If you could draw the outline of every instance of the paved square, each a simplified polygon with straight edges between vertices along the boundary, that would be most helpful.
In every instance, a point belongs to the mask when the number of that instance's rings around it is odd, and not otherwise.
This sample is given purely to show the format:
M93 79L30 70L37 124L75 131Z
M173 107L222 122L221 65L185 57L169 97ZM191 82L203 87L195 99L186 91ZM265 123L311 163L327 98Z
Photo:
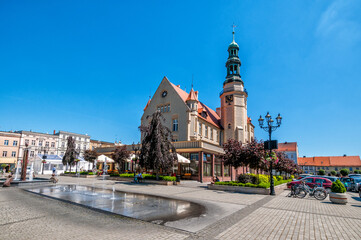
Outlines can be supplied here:
M304 199L286 198L287 191L276 197L207 190L205 184L194 182L186 182L179 186L170 186L131 184L106 180L60 177L60 184L78 184L112 189L113 185L119 191L135 192L189 200L203 204L209 209L209 215L207 221L203 221L201 226L194 226L198 230L189 232L170 227L159 225L93 210L26 192L22 189L12 188L0 188L0 239L153 239L361 239L361 200L356 193L349 193L349 203L345 205L335 205L330 203L328 199L320 202L314 199Z

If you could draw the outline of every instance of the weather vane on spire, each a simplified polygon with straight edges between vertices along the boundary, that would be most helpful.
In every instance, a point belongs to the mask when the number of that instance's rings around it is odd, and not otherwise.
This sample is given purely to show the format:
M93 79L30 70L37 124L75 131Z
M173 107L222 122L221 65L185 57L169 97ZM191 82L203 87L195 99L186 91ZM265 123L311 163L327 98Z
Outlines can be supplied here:
M233 42L234 40L235 29L236 25L234 23L232 26L233 30L232 32L233 38Z

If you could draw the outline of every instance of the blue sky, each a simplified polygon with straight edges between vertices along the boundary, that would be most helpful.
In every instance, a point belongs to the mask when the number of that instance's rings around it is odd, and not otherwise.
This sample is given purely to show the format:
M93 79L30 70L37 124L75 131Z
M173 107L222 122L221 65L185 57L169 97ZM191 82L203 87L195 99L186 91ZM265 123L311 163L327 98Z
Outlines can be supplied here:
M361 14L361 4L356 1L159 1L10 1L0 1L0 130L30 130L49 133L56 129L89 134L92 138L109 141L120 140L125 143L130 143L139 139L140 118L149 95L153 94L164 76L188 91L194 74L194 88L199 91L199 99L214 109L220 105L219 95L226 73L227 46L232 41L231 24L236 24L236 40L240 46L241 75L249 94L248 103L248 113L256 126L256 137L263 140L268 135L258 128L257 120L260 114L265 115L268 110L273 116L280 112L284 119L282 126L273 135L280 141L298 141L300 156L329 155L361 155L361 98Z

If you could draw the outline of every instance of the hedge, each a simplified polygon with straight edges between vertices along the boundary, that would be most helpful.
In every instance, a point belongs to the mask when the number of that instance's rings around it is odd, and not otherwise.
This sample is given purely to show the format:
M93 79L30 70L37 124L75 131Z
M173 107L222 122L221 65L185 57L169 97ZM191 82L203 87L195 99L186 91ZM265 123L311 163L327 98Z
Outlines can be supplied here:
M247 187L264 188L268 188L270 187L270 183L268 182L269 183L262 182L258 184L246 183L242 183L235 181L228 181L226 182L215 182L216 185L225 185L236 186ZM275 181L274 184L275 186L289 182L293 181L291 180L293 179L287 179L289 180L285 180Z

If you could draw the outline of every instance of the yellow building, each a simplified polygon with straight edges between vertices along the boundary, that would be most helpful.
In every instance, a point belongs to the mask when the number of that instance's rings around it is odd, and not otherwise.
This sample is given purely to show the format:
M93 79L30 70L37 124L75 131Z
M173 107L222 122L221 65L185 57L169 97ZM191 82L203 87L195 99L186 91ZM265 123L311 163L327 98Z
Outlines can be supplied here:
M20 133L8 132L2 132L1 130L0 135L0 165L4 164L8 164L7 170L8 168L8 170L16 166L18 157L19 157L19 148L21 135Z

